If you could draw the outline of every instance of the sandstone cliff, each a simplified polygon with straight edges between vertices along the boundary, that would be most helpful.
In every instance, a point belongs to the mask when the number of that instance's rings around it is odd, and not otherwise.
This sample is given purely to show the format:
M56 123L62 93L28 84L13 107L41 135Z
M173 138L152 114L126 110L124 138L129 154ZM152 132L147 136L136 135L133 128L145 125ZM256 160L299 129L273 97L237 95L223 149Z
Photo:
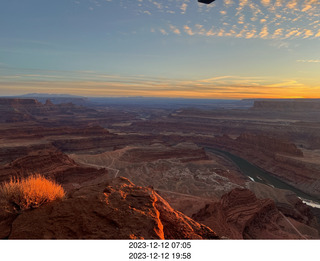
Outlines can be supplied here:
M69 193L66 199L48 204L39 208L23 212L18 215L10 215L0 212L0 234L1 238L17 239L213 239L218 237L211 229L194 221L183 214L172 209L168 203L151 188L142 187L136 186L127 179L121 177L96 185L84 187Z
M215 229L216 233L220 236L224 236L233 239L294 239L319 238L318 231L314 228L304 225L293 219L289 219L280 212L272 199L257 199L253 192L247 189L240 189L236 188L222 197L220 201L207 205L192 217L195 220ZM296 227L304 227L300 232ZM304 232L307 234L302 234Z
M60 184L61 182L66 189L75 186L79 187L83 182L89 182L98 178L107 176L107 170L103 168L99 169L78 164L66 155L54 148L49 148L47 149L34 150L27 153L27 155L20 157L10 163L0 166L0 182L8 181L13 177L19 177L17 178L28 176L35 173L43 173L44 177L57 180Z
M210 146L216 147L234 154L267 171L281 180L295 187L308 194L319 197L320 193L319 166L317 164L303 160L304 157L302 151L293 144L281 139L265 135L257 135L248 133L244 133L234 140L227 135L217 137L213 140L211 142Z

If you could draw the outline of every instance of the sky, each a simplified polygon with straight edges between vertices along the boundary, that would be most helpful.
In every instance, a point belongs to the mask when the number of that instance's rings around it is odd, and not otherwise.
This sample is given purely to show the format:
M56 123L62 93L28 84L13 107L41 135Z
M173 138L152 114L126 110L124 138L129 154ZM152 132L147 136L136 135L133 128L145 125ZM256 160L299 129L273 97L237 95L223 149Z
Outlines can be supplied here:
M195 0L41 0L2 0L0 4L0 95L17 95L29 93L60 93L87 96L137 96L230 99L255 98L320 98L320 0L217 0L209 5L199 3Z

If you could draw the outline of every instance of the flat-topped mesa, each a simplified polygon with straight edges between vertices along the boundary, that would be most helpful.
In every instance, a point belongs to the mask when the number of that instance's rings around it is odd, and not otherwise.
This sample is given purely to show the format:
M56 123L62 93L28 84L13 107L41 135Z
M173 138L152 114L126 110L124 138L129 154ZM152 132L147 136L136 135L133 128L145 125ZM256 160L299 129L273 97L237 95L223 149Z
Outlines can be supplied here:
M39 117L44 117L46 119L58 116L59 117L63 117L67 116L70 117L73 115L83 114L96 111L93 109L89 109L80 105L76 105L70 102L68 103L54 104L51 100L47 99L42 103L35 99L31 98L0 98L0 122L18 122L31 120L35 120Z
M32 106L42 106L42 104L35 99L29 99L31 98L26 99L16 98L0 98L0 106L8 106L15 107Z
M254 101L254 104L252 108L253 110L270 111L296 112L303 111L319 111L320 109L320 99L303 99L299 100L264 100Z
M4 98L0 98L0 122L19 122L28 121L33 119L33 116L29 113L30 107L33 111L35 109L33 108L38 108L43 105L36 100L34 99L22 99Z

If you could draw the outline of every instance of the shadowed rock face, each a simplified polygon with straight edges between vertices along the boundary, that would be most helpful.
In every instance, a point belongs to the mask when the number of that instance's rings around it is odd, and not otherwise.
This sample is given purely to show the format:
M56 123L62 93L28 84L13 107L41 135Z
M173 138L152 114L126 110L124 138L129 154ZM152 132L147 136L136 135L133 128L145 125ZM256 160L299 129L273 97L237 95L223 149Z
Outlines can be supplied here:
M303 153L296 145L281 139L265 135L257 135L248 133L244 133L234 140L227 135L217 137L214 141L216 146L224 150L232 153L267 171L281 180L302 191L308 194L319 198L320 194L320 183L319 176L320 174L318 162L309 162L303 159L307 158L303 154Z
M208 204L196 214L192 216L196 221L201 222L211 227L215 227L219 236L225 236L234 239L300 239L309 237L310 238L319 238L318 231L314 228L309 227L294 220L286 218L277 208L273 200L269 199L257 199L253 192L247 189L240 189L236 188L223 196L219 202ZM296 230L297 227L306 234L302 235L299 230Z
M270 154L280 153L293 156L301 157L303 156L303 152L299 149L297 148L295 144L291 143L272 137L271 137L264 135L256 135L248 133L243 133L235 140L240 143L244 146L252 146L257 150L261 151L262 150Z
M56 149L50 148L51 149L35 150L30 152L25 156L18 158L10 163L0 167L0 182L9 181L13 177L21 178L36 173L40 173L44 176L50 179L54 179L68 189L76 184L92 181L96 179L107 175L107 170L102 168L98 169L86 166L79 165L66 155Z
M77 114L78 113L87 111L80 106L77 106L71 103L68 103L56 105L49 100L46 101L44 105L35 99L5 98L0 98L0 122L23 122L33 120L35 120L37 116L49 116L56 115L60 113L67 115Z
M218 238L216 234L209 228L196 222L183 214L171 208L169 204L162 198L151 188L140 187L136 186L127 179L120 177L98 185L84 187L69 194L66 199L48 204L37 209L30 210L24 212L14 219L10 216L0 222L0 228L7 233L2 232L0 236L12 239L144 239L209 239Z

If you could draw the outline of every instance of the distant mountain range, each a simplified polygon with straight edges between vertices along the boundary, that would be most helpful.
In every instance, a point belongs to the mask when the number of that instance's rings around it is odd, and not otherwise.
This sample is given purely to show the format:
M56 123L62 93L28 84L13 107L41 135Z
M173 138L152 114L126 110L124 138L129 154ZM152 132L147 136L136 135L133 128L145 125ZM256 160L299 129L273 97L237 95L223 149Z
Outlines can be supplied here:
M31 93L27 94L18 96L15 97L26 98L33 98L40 97L57 98L86 98L82 96L81 96L66 94L57 94L41 93Z

